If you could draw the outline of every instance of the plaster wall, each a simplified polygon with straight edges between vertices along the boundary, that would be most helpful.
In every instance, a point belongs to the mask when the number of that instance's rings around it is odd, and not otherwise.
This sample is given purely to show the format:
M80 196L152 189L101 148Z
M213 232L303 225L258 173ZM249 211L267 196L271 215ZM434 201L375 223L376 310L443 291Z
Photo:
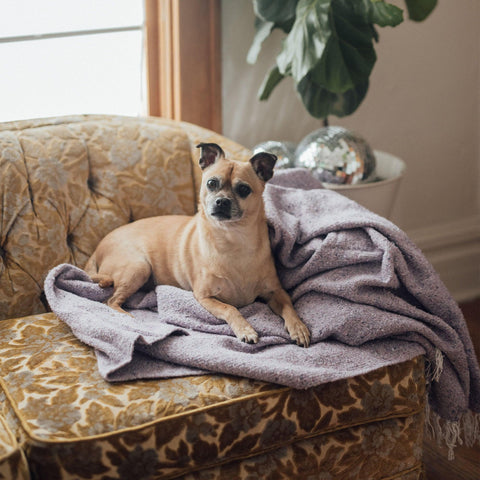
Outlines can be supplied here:
M467 262L480 261L480 31L480 3L472 0L440 1L427 21L417 23L407 20L395 28L379 28L380 42L376 44L377 62L372 73L370 87L364 102L352 116L341 119L332 116L330 123L344 126L361 134L374 149L386 151L402 158L407 164L407 172L401 187L392 219L433 255L442 245L466 242L476 252ZM264 76L273 64L279 49L278 39L284 35L280 31L266 41L256 65L246 64L246 56L254 34L254 16L251 0L222 0L222 68L223 134L250 148L264 140L286 140L298 142L307 134L323 125L320 121L309 116L295 93L291 79L287 78L276 88L268 101L259 102L256 95ZM480 274L477 269L470 280L477 281L480 294ZM452 229L462 230L456 240L452 240Z
M423 24L407 21L395 28L379 28L380 41L376 46L378 59L373 72L367 97L354 115L341 119L332 116L329 122L353 129L366 138L373 148L390 152L404 159L409 165L394 218L406 230L478 213L480 208L479 187L480 40L480 4L471 0L440 1L436 9ZM253 36L253 9L250 1L222 0L223 55L223 134L249 147L268 139L299 141L306 134L321 126L321 122L309 116L294 92L293 84L288 77L277 88L267 102L258 102L256 94L264 76L274 62L279 42L267 41L255 66L247 64L245 58ZM276 40L283 35L276 32Z

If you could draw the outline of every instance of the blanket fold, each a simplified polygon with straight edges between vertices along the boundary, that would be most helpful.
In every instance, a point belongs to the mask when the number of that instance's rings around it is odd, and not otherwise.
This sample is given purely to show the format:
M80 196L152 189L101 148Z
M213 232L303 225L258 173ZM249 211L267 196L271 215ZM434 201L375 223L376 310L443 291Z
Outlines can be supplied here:
M299 388L307 388L323 383L361 374L424 354L435 373L430 380L429 401L432 411L448 422L457 422L469 411L480 414L480 371L469 334L460 309L423 254L398 227L335 192L324 189L306 170L293 169L277 172L267 186L264 195L272 248L281 282L291 295L298 313L312 333L312 345L307 349L293 345L280 320L264 303L256 302L241 309L243 315L259 333L260 339L257 345L241 344L227 325L214 317L196 302L192 293L168 286L158 286L152 292L139 292L130 298L126 307L134 317L116 312L103 303L112 291L100 288L79 268L67 264L59 265L50 272L45 282L45 292L52 310L67 323L78 338L95 349L100 373L110 382L140 378L159 378L215 372L244 376Z

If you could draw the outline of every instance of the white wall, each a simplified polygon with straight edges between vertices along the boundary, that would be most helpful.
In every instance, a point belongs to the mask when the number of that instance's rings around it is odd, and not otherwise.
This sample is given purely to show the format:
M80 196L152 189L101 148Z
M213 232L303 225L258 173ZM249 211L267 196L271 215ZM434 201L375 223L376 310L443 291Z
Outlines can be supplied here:
M395 28L379 29L380 41L376 46L378 59L373 72L367 97L354 115L343 119L331 118L329 123L342 125L356 131L367 139L373 148L390 152L406 160L407 170L392 219L415 240L435 266L456 298L462 300L480 294L480 61L480 3L472 0L439 0L438 6L424 23L406 21ZM254 34L251 0L222 0L223 134L249 147L268 139L299 141L304 135L322 126L321 122L309 116L295 93L290 79L286 79L276 89L267 102L259 102L255 95L265 74L273 64L278 50L278 43L268 39L255 66L247 64L245 58ZM276 40L283 35L276 32Z

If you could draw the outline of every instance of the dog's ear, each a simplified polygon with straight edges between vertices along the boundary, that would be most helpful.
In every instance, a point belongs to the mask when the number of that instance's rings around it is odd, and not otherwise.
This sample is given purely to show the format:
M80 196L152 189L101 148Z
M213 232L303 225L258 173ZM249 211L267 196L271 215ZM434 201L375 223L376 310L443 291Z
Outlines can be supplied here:
M273 174L274 166L276 162L277 158L275 155L265 152L259 152L250 159L250 162L253 168L257 175L262 181L266 182L272 178Z
M199 160L199 164L202 170L215 163L218 159L226 157L225 156L224 152L220 146L214 143L199 143L196 147L201 149L201 155Z

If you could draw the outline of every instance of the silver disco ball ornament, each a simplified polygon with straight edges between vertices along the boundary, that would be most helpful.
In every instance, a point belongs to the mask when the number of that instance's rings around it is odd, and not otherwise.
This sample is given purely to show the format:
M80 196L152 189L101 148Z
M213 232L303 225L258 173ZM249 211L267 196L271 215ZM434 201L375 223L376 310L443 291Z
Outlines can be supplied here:
M265 152L273 154L277 156L277 161L275 165L275 169L286 168L290 168L294 166L296 144L292 142L268 141L259 144L254 147L253 151L254 155L260 152Z
M354 184L372 181L375 173L376 161L373 151L365 140L353 132L339 126L328 126L315 131L303 138L296 149L295 160L295 166L310 169L314 175L322 182L330 184Z

